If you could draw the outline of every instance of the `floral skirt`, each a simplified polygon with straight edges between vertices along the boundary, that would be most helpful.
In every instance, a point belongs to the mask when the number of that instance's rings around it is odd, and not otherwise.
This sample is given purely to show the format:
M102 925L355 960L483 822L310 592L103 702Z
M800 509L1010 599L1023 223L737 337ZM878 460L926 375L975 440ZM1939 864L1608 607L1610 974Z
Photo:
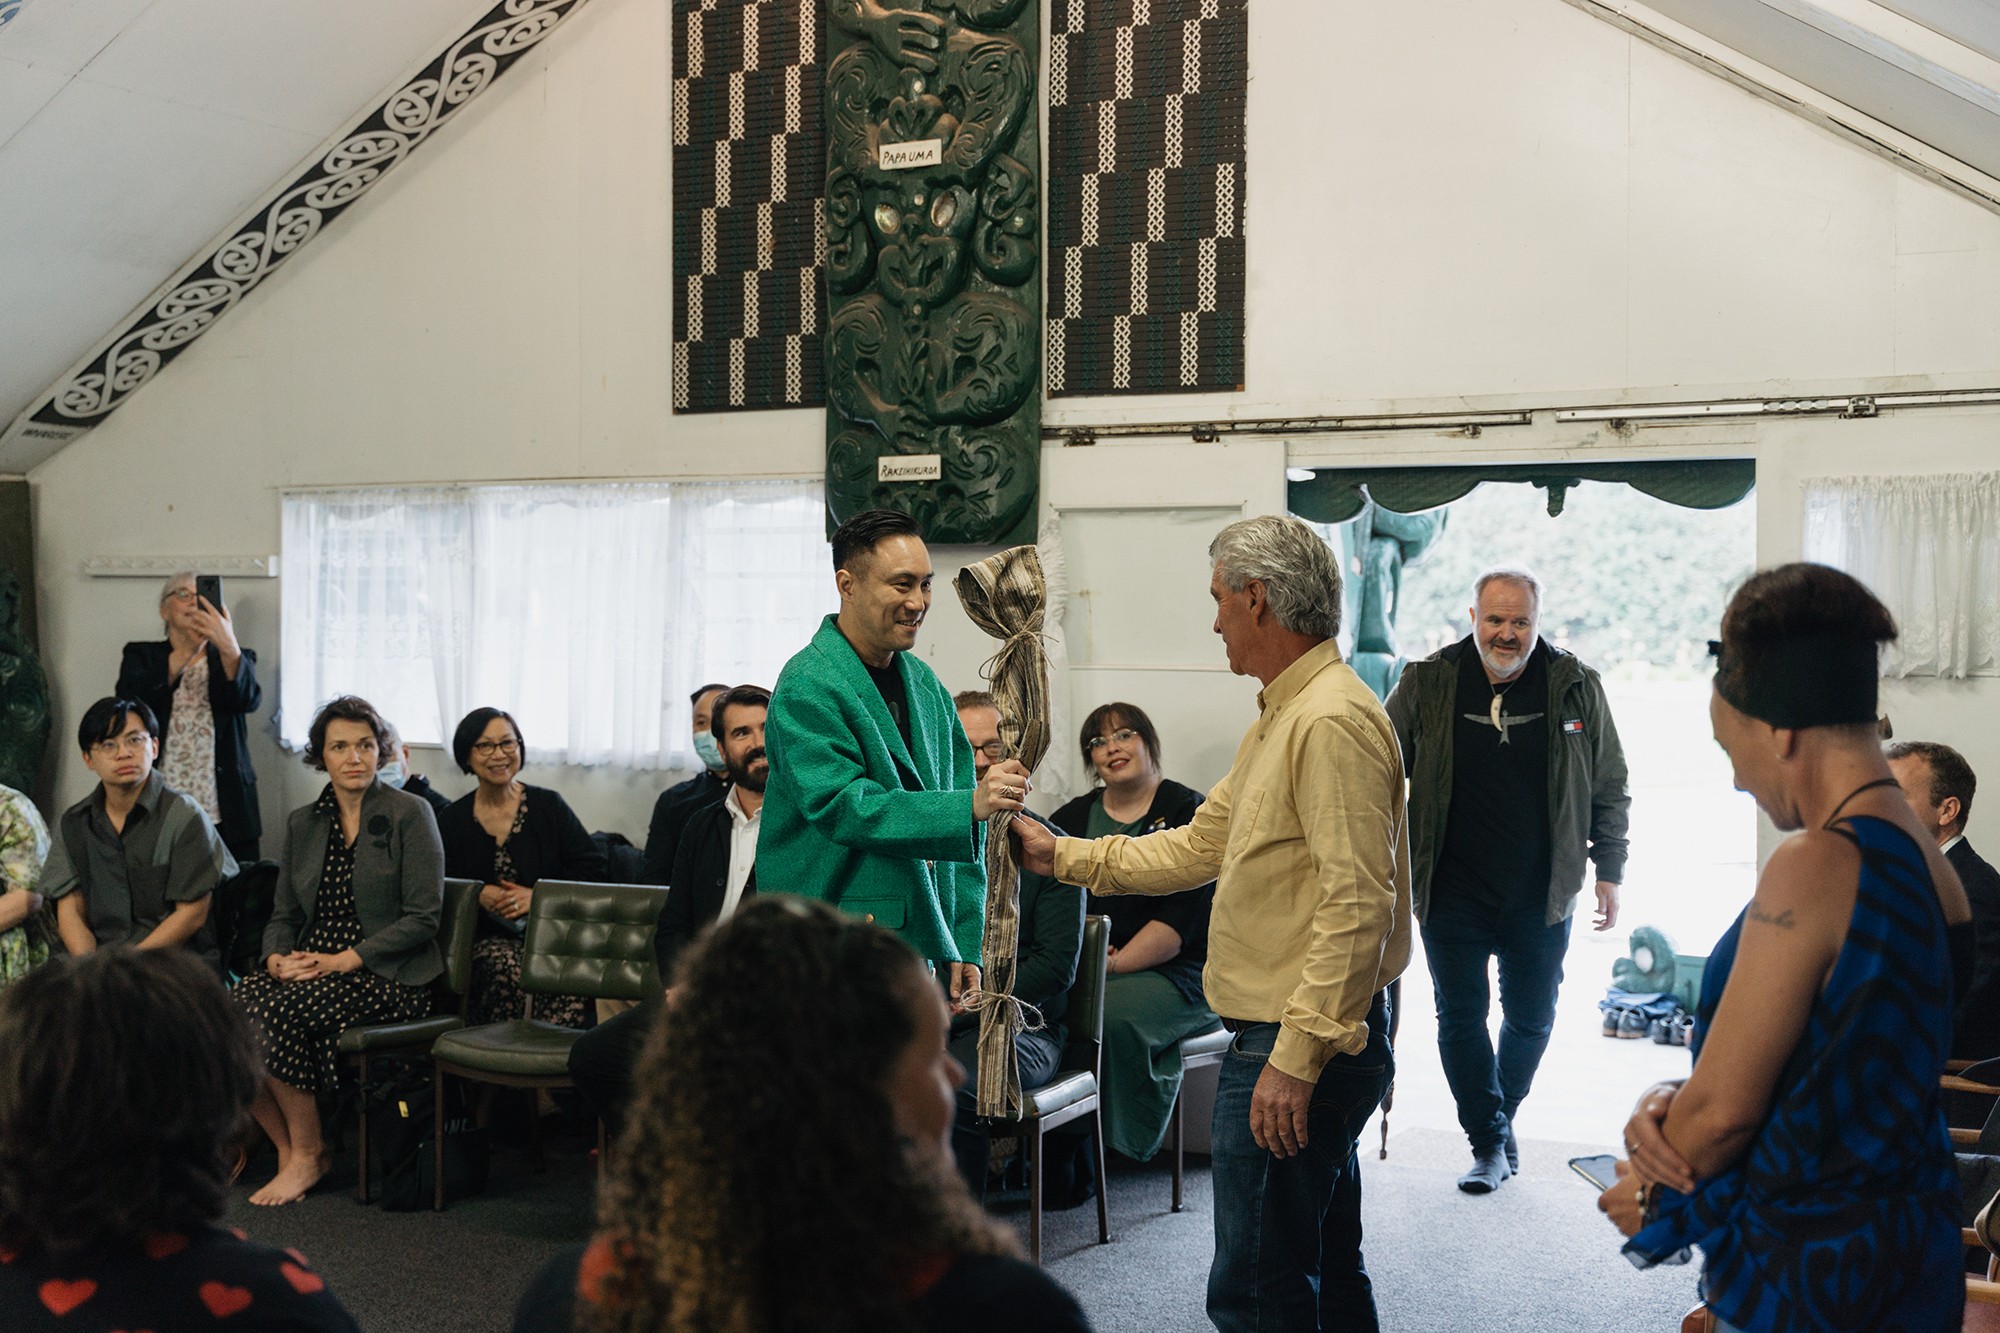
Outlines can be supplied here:
M524 994L520 986L522 942L502 935L479 939L474 946L469 1020L474 1026L523 1018ZM535 995L535 1019L559 1026L580 1029L590 1026L592 1006L588 997Z

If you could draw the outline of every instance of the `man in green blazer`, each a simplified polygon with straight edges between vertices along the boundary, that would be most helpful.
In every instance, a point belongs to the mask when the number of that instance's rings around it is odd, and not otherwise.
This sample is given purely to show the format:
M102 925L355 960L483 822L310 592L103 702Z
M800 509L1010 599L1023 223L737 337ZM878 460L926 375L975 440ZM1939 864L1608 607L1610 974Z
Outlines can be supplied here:
M992 811L1021 809L1029 784L1027 771L1014 759L997 763L976 779L972 752L946 687L910 651L930 605L934 571L917 522L903 514L875 509L855 516L835 533L832 544L840 608L780 673L767 717L766 742L771 771L758 847L759 891L792 893L825 901L894 930L922 956L945 969L953 999L978 986L985 892L983 824Z

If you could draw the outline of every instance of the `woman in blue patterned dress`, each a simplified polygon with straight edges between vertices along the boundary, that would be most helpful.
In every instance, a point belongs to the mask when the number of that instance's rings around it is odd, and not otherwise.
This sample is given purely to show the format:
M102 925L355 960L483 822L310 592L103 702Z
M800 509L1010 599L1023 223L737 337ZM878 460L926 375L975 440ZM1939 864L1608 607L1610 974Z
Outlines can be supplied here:
M1956 876L1917 823L1881 756L1875 716L1878 647L1897 636L1889 611L1855 579L1822 565L1792 564L1753 576L1733 597L1724 617L1710 712L1717 740L1732 760L1736 787L1750 793L1781 830L1804 830L1774 851L1744 912L1717 945L1704 975L1691 1077L1647 1089L1625 1130L1629 1159L1599 1203L1628 1237L1625 1253L1642 1268L1704 1251L1703 1297L1725 1330L1959 1330L1964 1298L1955 1173L1938 1092L1951 1035L1953 954L1969 941L1969 906Z

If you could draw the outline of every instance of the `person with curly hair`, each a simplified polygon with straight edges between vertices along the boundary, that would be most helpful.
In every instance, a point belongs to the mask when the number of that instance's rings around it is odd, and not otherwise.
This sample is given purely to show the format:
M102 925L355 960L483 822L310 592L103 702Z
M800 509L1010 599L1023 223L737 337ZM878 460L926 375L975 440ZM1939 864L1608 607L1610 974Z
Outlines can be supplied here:
M976 1206L954 1168L949 1145L955 1094L965 1074L946 1049L947 1013L938 986L912 950L882 927L795 896L758 896L686 954L673 1001L650 1036L638 1074L639 1091L604 1184L598 1236L587 1248L565 1252L538 1274L516 1313L516 1333L878 1333L944 1329L962 1333L1084 1333L1089 1324L1068 1292L1020 1257L1018 1240Z
M227 1205L234 1145L261 1080L254 1035L211 970L185 949L141 950L122 945L48 963L0 992L0 1327L16 1333L64 1329L285 1329L303 1333L356 1333L358 1325L301 1255L256 1244L215 1225Z
M310 726L305 759L330 779L317 801L292 812L286 826L283 864L262 946L266 970L240 980L235 996L261 1032L269 1078L251 1111L278 1151L278 1174L250 1197L252 1204L277 1205L300 1200L329 1169L316 1095L337 1081L337 1041L348 1026L417 1019L428 1013L429 985L444 969L435 939L442 918L444 853L430 804L377 780L386 724L367 701L348 695L324 704Z

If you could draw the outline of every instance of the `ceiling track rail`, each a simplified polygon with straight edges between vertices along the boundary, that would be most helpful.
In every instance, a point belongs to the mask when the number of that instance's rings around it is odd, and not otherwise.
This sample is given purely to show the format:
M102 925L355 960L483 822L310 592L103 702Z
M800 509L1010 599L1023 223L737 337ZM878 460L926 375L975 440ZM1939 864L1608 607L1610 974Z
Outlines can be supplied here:
M1780 417L1827 416L1843 419L1870 419L1889 411L2000 406L2000 387L1952 391L1919 391L1613 405L1484 412L1385 414L1357 416L1309 416L1200 422L1145 422L1043 427L1042 439L1076 448L1111 440L1186 439L1196 443L1218 443L1228 437L1258 438L1413 431L1452 433L1475 439L1489 427L1527 427L1544 420L1558 424L1601 423L1617 428Z

